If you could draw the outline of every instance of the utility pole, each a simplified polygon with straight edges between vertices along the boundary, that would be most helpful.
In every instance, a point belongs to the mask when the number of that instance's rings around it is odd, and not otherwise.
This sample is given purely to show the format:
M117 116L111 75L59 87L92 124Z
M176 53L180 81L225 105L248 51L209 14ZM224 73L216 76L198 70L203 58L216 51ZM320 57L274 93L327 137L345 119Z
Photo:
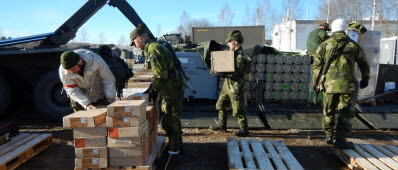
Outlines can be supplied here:
M372 32L374 28L375 17L376 5L376 0L374 0L373 7L372 19L371 28Z

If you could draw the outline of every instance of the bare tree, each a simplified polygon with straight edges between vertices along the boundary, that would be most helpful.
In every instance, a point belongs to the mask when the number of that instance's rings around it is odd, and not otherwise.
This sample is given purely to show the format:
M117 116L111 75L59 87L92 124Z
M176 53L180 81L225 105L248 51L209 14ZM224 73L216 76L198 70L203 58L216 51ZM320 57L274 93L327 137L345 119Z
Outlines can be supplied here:
M218 19L220 24L220 25L225 26L230 26L232 25L232 21L234 17L234 13L235 14L233 10L229 7L228 3L225 3L223 7L220 11Z
M122 34L119 40L117 45L115 45L121 49L128 49L129 46L128 46L126 42L127 42L127 40L125 36L123 35Z
M213 26L213 24L206 19L190 19L190 17L188 13L184 10L180 18L180 24L177 28L177 30L180 34L184 36L185 35L191 36L192 34L192 27L206 27Z
M302 1L300 0L283 0L283 10L288 13L286 17L290 20L294 20L303 18L303 14Z
M253 18L252 11L247 5L245 9L244 15L242 15L242 19L241 24L246 26L253 25L253 21L252 23L254 16Z
M80 29L79 32L79 37L80 43L84 44L88 44L89 39L88 37L88 33L87 31L84 27Z
M106 40L104 33L105 32L101 32L98 36L98 44L104 44Z

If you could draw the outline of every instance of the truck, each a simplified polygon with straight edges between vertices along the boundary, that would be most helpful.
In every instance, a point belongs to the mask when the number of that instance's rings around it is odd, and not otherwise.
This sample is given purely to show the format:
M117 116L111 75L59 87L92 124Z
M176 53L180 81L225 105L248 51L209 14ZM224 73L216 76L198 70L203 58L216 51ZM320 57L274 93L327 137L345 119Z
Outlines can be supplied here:
M197 44L198 44L205 41L215 40L217 42L225 43L228 33L234 30L239 30L241 31L245 41L244 41L243 45L245 46L264 45L265 43L265 26L263 25L261 26L242 26L220 27L192 27L192 43Z
M74 38L79 28L99 10L107 4L120 10L128 20L136 27L141 24L148 30L148 34L151 39L156 39L135 11L126 0L88 0L85 4L56 30L54 32L11 39L3 40L0 41L0 57L4 59L0 64L0 116L5 116L6 114L21 108L34 108L44 117L53 120L60 120L65 115L71 113L70 102L66 94L63 90L63 85L59 77L58 70L60 63L60 55L65 51L72 49L65 46L68 42ZM14 46L33 42L38 45L31 48L18 48Z

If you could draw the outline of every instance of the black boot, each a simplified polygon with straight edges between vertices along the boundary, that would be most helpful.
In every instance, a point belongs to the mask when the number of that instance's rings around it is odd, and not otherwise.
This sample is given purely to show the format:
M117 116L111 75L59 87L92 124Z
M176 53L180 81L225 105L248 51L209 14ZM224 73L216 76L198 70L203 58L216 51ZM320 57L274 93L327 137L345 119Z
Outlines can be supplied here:
M249 135L249 131L247 130L241 130L241 129L237 132L233 132L233 135L240 137L248 137Z
M210 126L210 129L214 131L227 132L227 127L223 125L222 126L218 125L213 125L215 126Z
M355 147L355 145L351 142L349 142L344 139L336 139L335 146L335 148L342 149L354 149Z
M325 141L327 144L333 144L334 140L333 142L334 138L333 140L333 135L329 136L326 136Z

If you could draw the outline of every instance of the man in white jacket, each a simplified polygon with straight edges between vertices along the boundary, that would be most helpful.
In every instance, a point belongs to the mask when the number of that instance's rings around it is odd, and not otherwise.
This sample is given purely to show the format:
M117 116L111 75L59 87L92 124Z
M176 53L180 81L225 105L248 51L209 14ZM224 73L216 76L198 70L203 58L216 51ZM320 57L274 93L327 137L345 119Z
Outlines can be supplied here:
M64 52L61 56L61 65L59 69L59 74L65 90L71 101L71 106L74 110L74 111L95 109L97 105L107 105L115 101L116 93L115 78L105 61L98 55L90 50L82 49Z

